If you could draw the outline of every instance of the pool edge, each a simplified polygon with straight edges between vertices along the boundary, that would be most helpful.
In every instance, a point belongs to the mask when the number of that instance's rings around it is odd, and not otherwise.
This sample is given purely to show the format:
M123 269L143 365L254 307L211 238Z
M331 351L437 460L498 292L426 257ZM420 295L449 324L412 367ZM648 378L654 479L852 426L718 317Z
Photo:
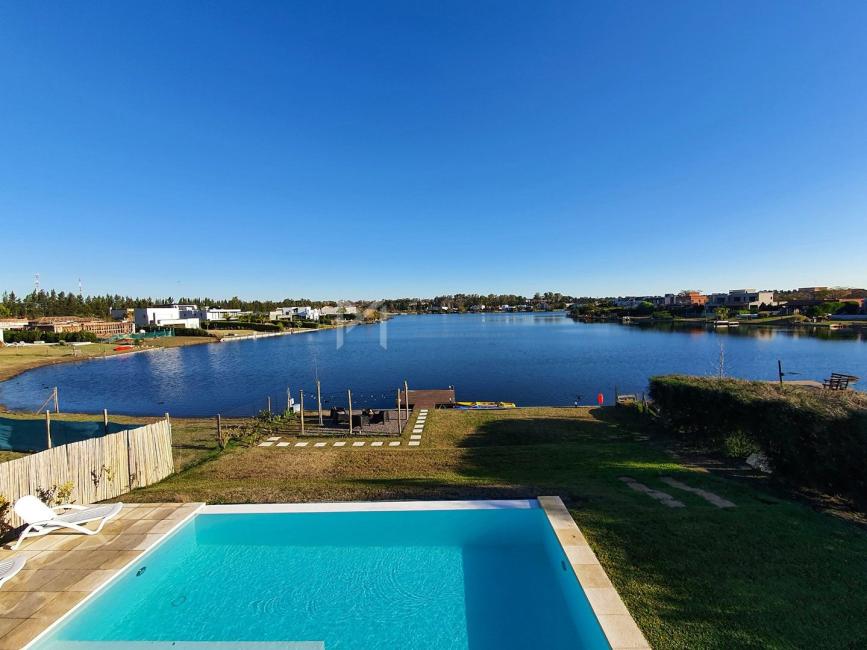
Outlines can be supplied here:
M72 616L81 608L85 606L112 584L131 567L140 561L145 556L163 543L199 513L207 505L203 502L193 502L184 505L197 506L188 511L183 517L179 517L172 527L144 549L135 557L118 569L109 577L92 590L81 600L55 620L21 648L27 650L33 648L51 632Z
M427 501L366 501L344 502L290 503L256 504L224 504L206 505L197 512L202 515L235 514L302 513L365 512L463 510L520 509L532 509L540 507L536 499L522 499L520 500L449 500Z
M537 502L546 515L558 542L569 563L578 582L587 599L612 650L649 650L651 647L628 610L565 505L559 496L538 496Z

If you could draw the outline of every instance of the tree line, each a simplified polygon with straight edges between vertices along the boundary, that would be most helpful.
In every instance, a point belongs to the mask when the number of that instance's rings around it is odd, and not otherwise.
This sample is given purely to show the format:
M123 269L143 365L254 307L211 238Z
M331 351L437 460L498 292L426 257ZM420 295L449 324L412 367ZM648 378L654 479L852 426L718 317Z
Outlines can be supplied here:
M181 297L177 299L171 296L165 297L134 297L115 294L84 296L73 293L39 290L20 297L13 291L4 291L0 300L0 317L11 318L36 318L48 316L88 316L98 318L107 318L111 309L118 309L177 304L191 304L213 306L257 312L268 312L284 306L321 306L327 304L306 299L293 299L287 298L280 301L248 301L235 297L220 300L207 297Z
M217 299L209 297L135 297L116 294L90 295L85 296L71 292L48 290L35 291L20 297L13 291L4 291L0 300L0 318L36 318L48 316L77 316L107 318L111 309L116 309L179 304L190 304L219 307L259 313L266 313L282 307L297 306L321 307L336 304L335 301L316 301L304 298L285 298L281 300L244 300L236 296L226 299ZM561 309L576 299L557 292L545 292L529 297L516 294L453 294L424 298L406 298L353 301L360 306L378 304L380 309L392 312L419 312L446 307L451 311L465 311L482 306L486 309L495 309L505 305L529 305L554 309Z

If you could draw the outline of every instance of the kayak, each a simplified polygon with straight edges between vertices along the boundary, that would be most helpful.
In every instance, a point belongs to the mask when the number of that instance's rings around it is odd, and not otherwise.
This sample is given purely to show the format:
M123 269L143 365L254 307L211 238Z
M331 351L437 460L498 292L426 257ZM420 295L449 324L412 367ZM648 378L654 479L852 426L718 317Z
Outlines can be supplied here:
M479 401L473 402L457 402L455 408L465 410L479 410L502 409L516 408L516 404L511 402L501 402Z

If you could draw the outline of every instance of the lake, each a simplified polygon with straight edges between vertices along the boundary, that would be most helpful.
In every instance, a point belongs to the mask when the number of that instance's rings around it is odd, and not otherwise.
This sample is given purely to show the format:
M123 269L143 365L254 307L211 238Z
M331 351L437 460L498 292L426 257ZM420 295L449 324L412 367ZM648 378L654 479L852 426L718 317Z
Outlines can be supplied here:
M727 376L766 380L776 379L778 358L792 379L824 379L833 371L863 376L862 388L867 387L867 333L841 330L811 334L805 331L747 327L729 331L700 328L626 326L614 323L585 324L557 313L396 316L384 325L360 325L346 332L326 330L295 335L185 347L38 368L0 384L0 402L9 408L35 410L58 385L61 410L68 412L102 412L135 415L171 414L177 416L249 415L265 407L270 394L275 410L284 408L288 386L296 399L300 388L305 391L305 407L315 407L315 377L321 379L324 405L345 405L347 387L353 391L353 406L391 406L405 378L411 388L444 388L453 384L459 400L514 401L518 406L592 404L600 391L611 404L616 389L621 393L642 393L651 375L670 373L717 375L721 348Z

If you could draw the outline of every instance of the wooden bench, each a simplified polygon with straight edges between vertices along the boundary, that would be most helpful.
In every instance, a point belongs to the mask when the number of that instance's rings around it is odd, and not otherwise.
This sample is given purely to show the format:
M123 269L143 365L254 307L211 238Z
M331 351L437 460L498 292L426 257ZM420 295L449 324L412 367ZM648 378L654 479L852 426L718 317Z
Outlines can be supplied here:
M831 390L848 390L850 383L855 383L859 378L856 376L839 373L832 373L830 378L823 381L823 388Z

